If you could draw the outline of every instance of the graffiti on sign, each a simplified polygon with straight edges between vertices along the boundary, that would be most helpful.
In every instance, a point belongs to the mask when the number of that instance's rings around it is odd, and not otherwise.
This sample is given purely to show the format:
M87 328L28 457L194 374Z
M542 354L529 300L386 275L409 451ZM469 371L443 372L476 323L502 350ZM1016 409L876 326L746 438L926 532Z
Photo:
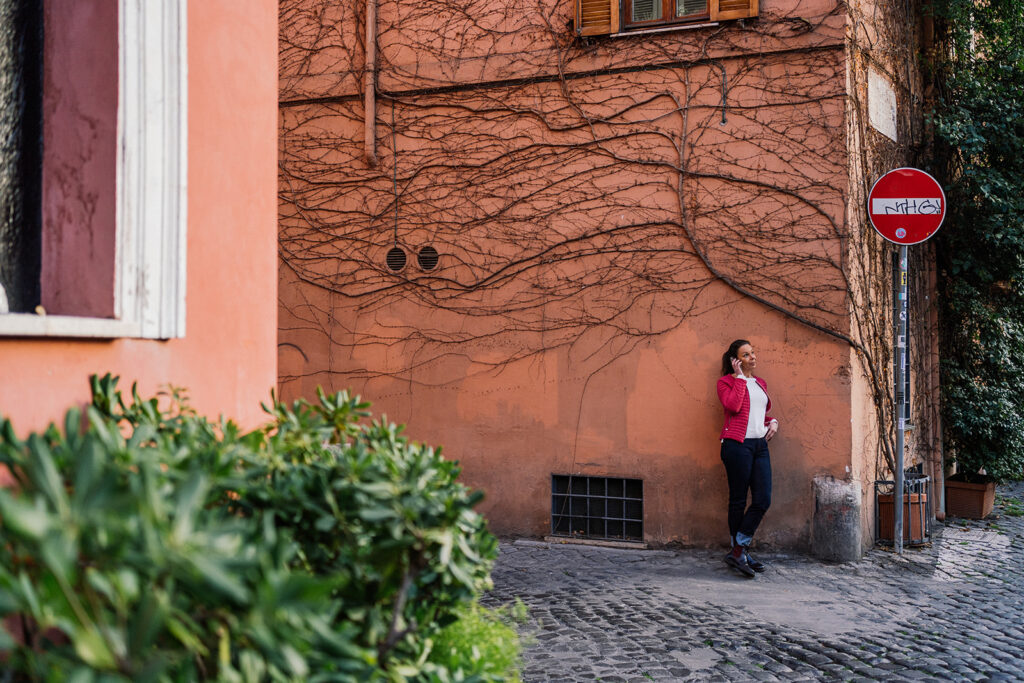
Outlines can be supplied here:
M878 198L872 199L871 213L877 214L892 215L939 214L943 212L942 201L934 197L929 198Z

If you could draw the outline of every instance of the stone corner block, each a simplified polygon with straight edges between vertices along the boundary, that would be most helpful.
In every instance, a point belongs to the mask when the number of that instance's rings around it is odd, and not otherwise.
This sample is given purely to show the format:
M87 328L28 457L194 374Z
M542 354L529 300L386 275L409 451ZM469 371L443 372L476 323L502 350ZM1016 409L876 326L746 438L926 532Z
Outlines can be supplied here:
M814 479L815 508L812 523L811 549L814 556L823 560L837 562L847 562L859 560L863 553L861 516L862 500L861 485L859 481L838 480L830 476L819 476Z

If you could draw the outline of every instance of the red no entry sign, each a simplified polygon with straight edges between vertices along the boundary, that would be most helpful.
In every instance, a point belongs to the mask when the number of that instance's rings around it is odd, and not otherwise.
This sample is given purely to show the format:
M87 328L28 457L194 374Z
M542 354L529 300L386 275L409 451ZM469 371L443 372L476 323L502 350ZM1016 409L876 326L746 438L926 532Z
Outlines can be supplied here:
M911 245L925 241L937 231L943 221L946 209L944 192L938 182L926 172L912 168L900 168L888 172L876 181L869 194L868 203L868 214L874 228L885 239L901 245Z

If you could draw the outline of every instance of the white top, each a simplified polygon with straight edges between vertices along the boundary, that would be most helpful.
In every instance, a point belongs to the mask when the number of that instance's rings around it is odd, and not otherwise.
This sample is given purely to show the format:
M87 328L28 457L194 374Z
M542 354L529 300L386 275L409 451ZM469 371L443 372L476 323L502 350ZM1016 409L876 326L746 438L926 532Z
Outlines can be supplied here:
M764 438L768 431L765 421L768 399L767 395L758 383L754 377L743 377L747 384L747 390L750 401L750 409L745 438Z

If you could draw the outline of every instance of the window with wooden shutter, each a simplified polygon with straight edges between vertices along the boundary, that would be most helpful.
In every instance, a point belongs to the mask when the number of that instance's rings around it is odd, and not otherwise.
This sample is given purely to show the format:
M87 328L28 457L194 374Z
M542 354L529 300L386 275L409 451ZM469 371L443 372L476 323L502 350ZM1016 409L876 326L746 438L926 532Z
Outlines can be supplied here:
M745 18L757 16L758 10L758 0L710 0L711 9L709 18L713 21L720 21Z
M618 0L576 0L576 34L583 36L604 35L619 32L619 5Z
M666 25L723 21L758 16L758 0L576 0L576 33L582 36L606 35L625 30L661 27Z

